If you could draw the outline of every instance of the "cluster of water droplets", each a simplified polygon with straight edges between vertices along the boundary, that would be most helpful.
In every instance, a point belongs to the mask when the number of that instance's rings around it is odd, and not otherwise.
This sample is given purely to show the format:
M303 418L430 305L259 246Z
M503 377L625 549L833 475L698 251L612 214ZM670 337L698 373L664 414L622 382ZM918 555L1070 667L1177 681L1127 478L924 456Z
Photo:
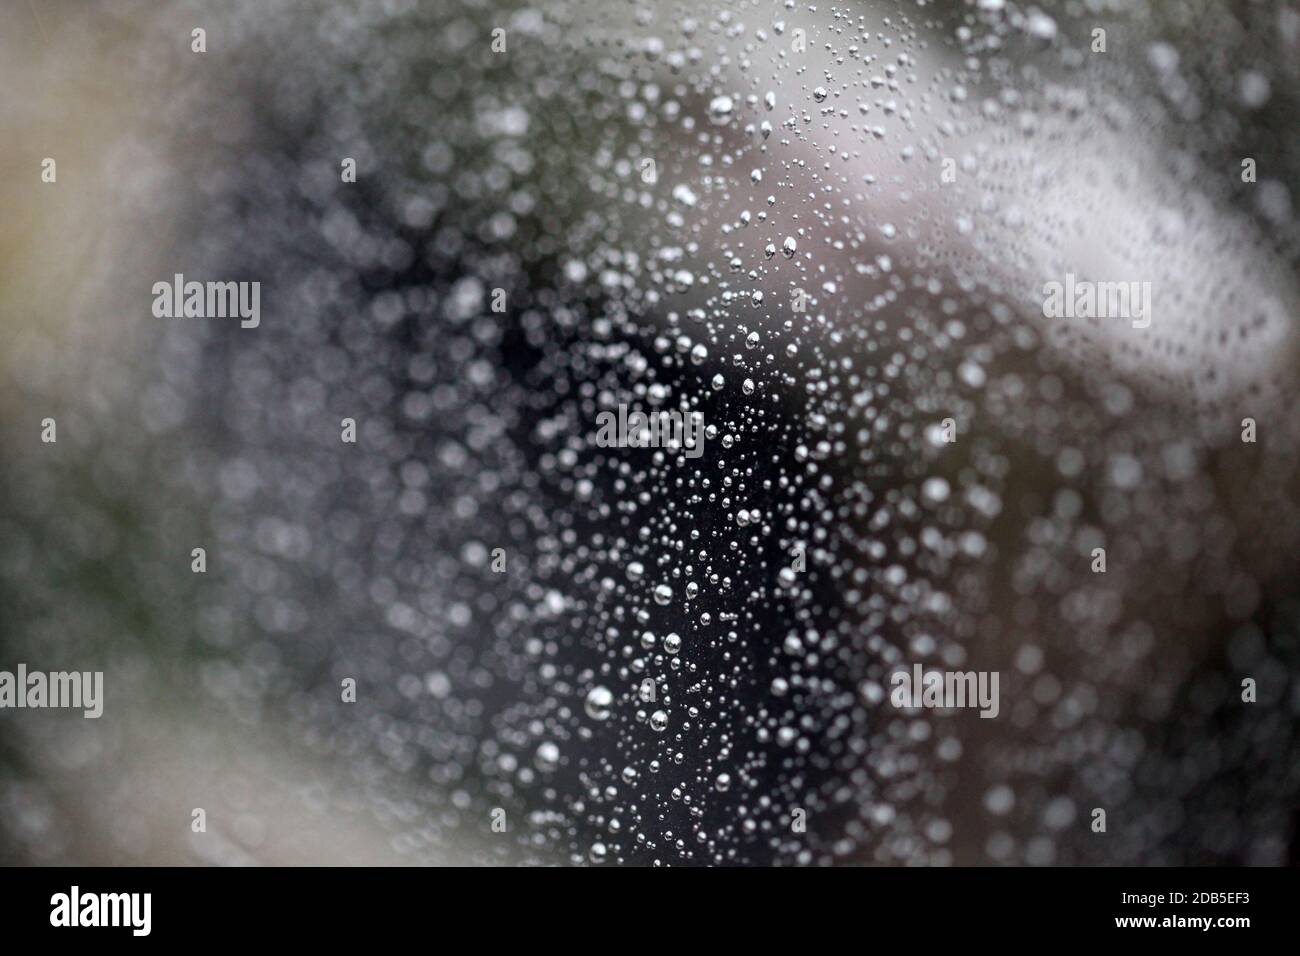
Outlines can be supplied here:
M468 839L478 860L605 863L1058 862L1204 858L1214 847L1167 841L1149 814L1231 769L1208 759L1194 766L1146 749L1141 731L1179 711L1180 690L1207 662L1206 633L1228 621L1241 656L1263 670L1284 665L1260 622L1263 584L1298 533L1294 446L1282 441L1227 476L1212 471L1248 393L1267 422L1296 383L1276 352L1294 355L1294 288L1252 251L1271 227L1254 213L1215 218L1227 191L1211 191L1178 216L1160 212L1181 186L1104 163L1113 136L1139 143L1141 115L1102 110L1108 77L1076 62L1089 26L987 3L823 8L790 3L618 8L558 2L491 20L482 5L447 3L384 17L331 8L312 31L271 20L277 64L234 81L229 104L257 92L259 115L216 112L193 122L219 144L206 161L221 181L193 243L231 271L263 271L267 315L257 335L213 336L191 387L176 369L194 329L169 327L156 349L188 403L188 426L214 435L203 465L170 463L205 497L228 575L193 611L213 654L275 650L259 682L210 680L207 691L235 709L253 695L285 714L291 732L367 788L404 853L427 860ZM1177 318L1148 337L1044 327L1035 291L1072 262L1058 238L1106 232L1103 255L1171 287L1200 260L1215 266L1163 302ZM889 705L890 673L912 664L1004 672L1002 719L909 713ZM701 449L601 446L597 416L619 407L702 415ZM1217 535L1267 520L1238 501L1253 479L1276 491L1277 549ZM1090 844L1082 818L1093 805L1132 809L1122 840ZM1219 329L1232 343L1207 380L1205 359ZM1104 544L1115 574L1091 576L1087 556ZM355 707L339 707L337 685L352 676L361 690ZM358 158L358 183L339 182L339 157ZM358 443L339 443L340 418L356 419ZM506 52L491 51L491 27L507 29ZM1270 291L1227 322L1254 287Z

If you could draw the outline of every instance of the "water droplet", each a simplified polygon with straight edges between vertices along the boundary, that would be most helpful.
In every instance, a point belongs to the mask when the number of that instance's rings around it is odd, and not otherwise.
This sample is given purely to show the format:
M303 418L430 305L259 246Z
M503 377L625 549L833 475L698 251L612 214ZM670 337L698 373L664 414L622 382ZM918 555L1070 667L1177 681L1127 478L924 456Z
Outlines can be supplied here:
M537 747L534 763L537 769L546 772L554 770L559 763L560 753L558 746L552 742L544 742Z
M587 695L584 707L587 714L593 719L602 721L608 718L613 704L613 694L609 689L603 686L596 686L591 689Z

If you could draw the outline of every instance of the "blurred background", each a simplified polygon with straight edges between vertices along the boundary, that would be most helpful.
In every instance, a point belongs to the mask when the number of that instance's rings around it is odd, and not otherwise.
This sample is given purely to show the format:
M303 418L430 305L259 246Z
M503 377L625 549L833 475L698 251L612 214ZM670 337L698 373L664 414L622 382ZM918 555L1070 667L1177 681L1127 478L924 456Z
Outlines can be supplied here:
M103 670L105 711L0 710L0 861L8 864L1281 865L1300 859L1300 457L1296 185L1300 11L1287 2L725 2L112 2L42 0L0 12L0 670ZM1000 715L894 709L888 674L912 665L1001 673ZM704 413L704 455L595 445L597 411L619 405ZM1152 323L1043 317L1043 285L1066 276L1153 284ZM153 316L154 282L186 279L261 282L261 322Z

